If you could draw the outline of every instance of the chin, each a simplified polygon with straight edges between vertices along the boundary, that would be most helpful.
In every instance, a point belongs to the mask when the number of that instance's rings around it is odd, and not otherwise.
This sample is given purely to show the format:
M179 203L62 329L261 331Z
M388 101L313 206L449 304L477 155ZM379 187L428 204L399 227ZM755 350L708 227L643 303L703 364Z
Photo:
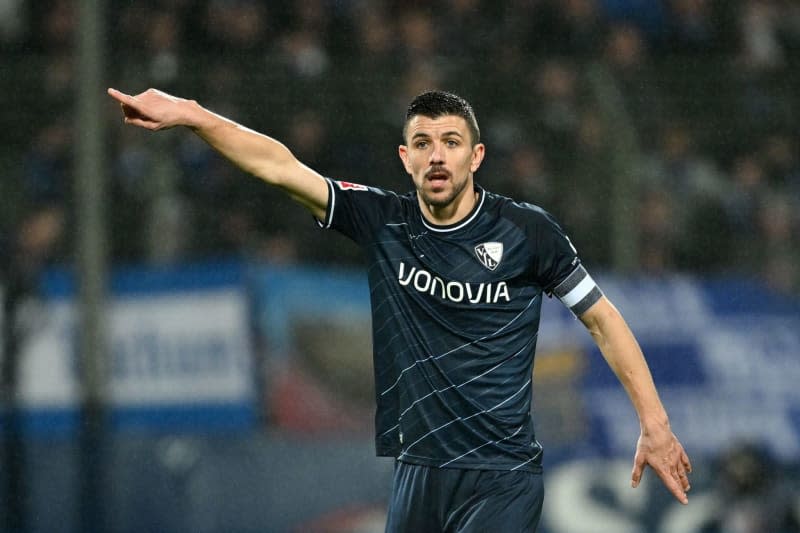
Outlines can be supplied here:
M422 192L422 198L425 203L432 206L437 207L444 207L452 203L454 199L454 196L451 191L443 191L435 193L427 192Z

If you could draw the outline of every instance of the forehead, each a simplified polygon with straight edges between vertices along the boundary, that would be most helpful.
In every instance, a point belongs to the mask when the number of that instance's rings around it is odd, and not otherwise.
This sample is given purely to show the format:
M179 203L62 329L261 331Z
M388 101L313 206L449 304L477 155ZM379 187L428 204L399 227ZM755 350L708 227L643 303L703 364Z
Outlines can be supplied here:
M463 117L455 115L445 115L433 118L422 115L416 115L409 120L407 124L406 131L407 137L411 138L417 135L424 135L432 137L437 137L451 133L457 133L463 137L469 138L469 128L466 121Z

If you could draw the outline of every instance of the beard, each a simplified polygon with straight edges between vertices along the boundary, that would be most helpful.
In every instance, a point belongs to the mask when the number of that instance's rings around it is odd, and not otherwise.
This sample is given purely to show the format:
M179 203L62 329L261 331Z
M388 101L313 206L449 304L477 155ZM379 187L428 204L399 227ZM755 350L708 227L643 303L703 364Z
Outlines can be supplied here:
M448 206L463 192L468 185L469 181L466 177L459 182L455 181L450 173L448 176L448 181L452 187L450 191L445 196L441 196L441 193L430 193L424 189L424 185L427 180L428 174L434 173L439 169L433 169L426 174L423 184L417 187L418 193L425 204L430 206L439 208Z

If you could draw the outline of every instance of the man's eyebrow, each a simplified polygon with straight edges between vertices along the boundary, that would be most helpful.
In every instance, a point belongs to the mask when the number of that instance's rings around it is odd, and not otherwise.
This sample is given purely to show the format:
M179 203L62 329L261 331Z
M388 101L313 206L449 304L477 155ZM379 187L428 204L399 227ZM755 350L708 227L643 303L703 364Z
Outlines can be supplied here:
M442 137L453 136L464 137L459 131L455 130L451 130L442 133L441 135ZM412 135L412 139L419 137L427 137L429 138L433 136L426 132L417 132Z

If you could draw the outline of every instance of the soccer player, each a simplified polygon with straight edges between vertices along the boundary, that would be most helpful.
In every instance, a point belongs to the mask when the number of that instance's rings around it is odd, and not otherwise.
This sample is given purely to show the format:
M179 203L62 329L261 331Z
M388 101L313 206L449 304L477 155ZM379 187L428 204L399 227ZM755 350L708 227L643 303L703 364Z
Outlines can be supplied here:
M373 319L373 345L377 408L375 421L377 454L396 458L387 532L426 532L535 531L543 508L542 447L536 439L531 411L532 369L543 294L557 297L583 322L627 392L639 418L641 430L633 463L632 484L636 488L648 464L680 502L688 504L690 461L672 430L642 353L626 322L589 275L572 244L552 216L538 206L512 200L481 188L474 179L486 152L471 105L454 94L433 90L414 98L407 110L399 156L415 188L404 194L324 177L297 160L283 144L202 108L198 103L151 89L133 97L110 88L108 93L121 104L125 123L153 130L185 125L240 168L283 190L310 211L320 226L337 230L361 245L366 253Z

